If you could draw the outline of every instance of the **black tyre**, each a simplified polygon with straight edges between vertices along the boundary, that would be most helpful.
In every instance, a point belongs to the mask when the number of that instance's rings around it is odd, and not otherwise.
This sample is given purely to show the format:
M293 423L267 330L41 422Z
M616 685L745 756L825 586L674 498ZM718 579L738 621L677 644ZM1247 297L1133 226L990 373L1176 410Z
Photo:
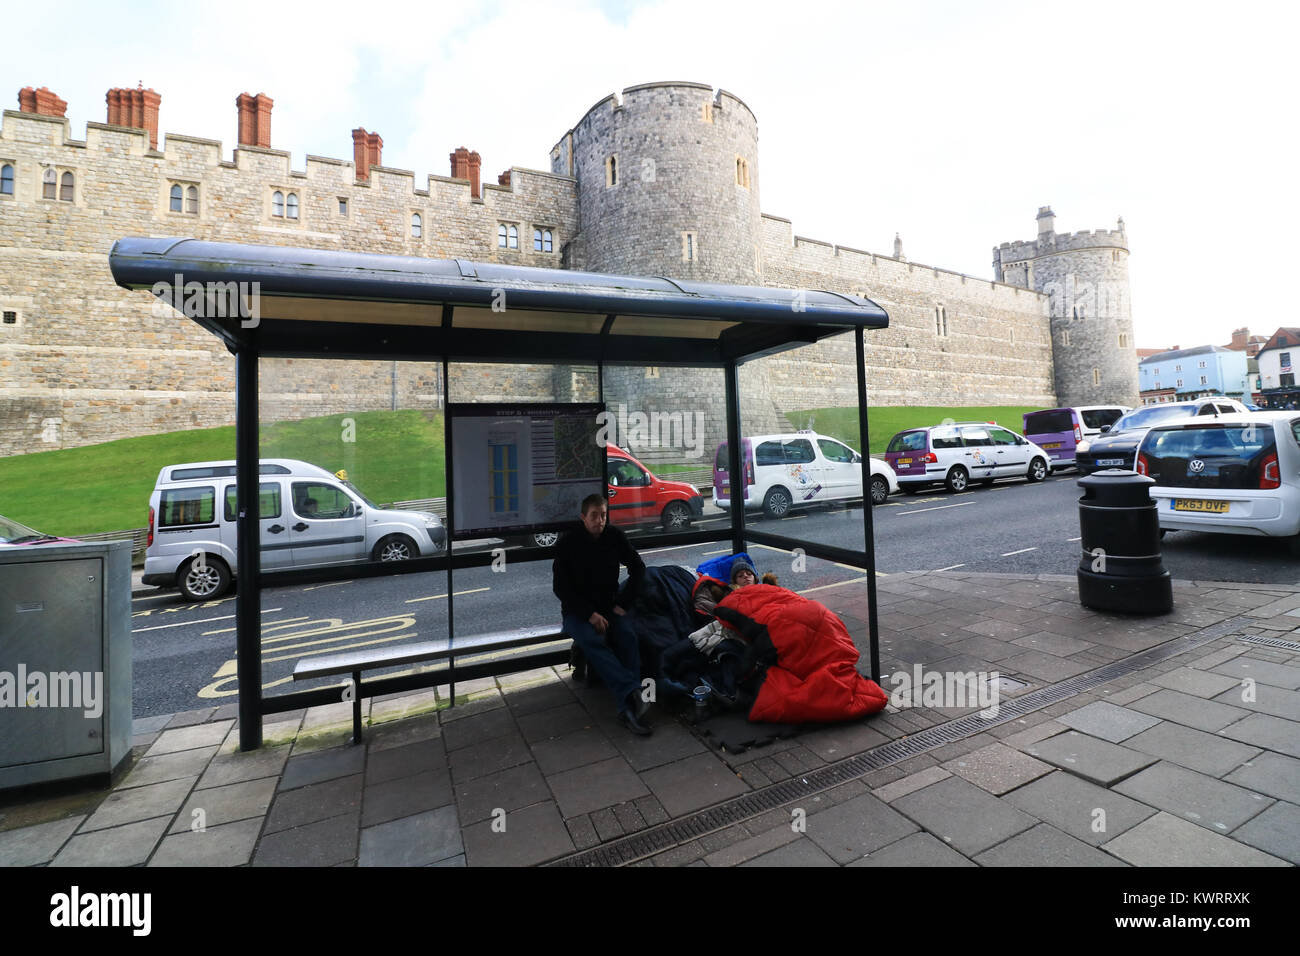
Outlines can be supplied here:
M968 473L964 467L958 465L950 469L945 480L945 484L949 491L955 493L959 493L964 491L968 488L969 478Z
M376 545L372 553L373 560L385 562L408 560L419 556L419 551L414 541L405 535L395 534L381 539Z
M1048 474L1048 467L1046 462L1040 457L1036 457L1031 460L1027 475L1028 482L1040 482L1045 480Z
M538 532L530 536L532 544L537 547L550 547L555 545L558 541L559 535L559 531L551 531L547 532Z
M870 497L872 505L879 505L884 503L890 494L887 480L881 476L872 476L870 487Z
M177 575L177 586L184 598L190 601L203 601L218 598L227 591L231 582L231 575L228 567L221 559L208 555L203 555L201 561L199 557L189 558L180 568Z
M672 501L662 511L662 526L665 531L679 531L684 530L690 526L692 519L690 506L681 501Z
M771 488L765 497L763 505L764 513L771 518L784 518L788 513L793 502L789 491L782 486Z

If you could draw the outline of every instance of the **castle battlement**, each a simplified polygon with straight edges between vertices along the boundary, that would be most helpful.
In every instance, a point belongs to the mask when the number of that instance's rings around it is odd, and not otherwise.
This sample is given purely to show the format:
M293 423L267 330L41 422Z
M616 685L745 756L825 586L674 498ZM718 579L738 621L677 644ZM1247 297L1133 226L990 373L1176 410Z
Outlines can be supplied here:
M661 91L682 91L683 97L691 101L691 109L711 101L715 109L724 111L733 105L743 108L749 115L750 121L756 125L757 120L751 108L739 97L721 88L715 89L708 84L686 81L660 81L631 86L622 90L621 94L613 93L603 97L585 112L578 122L561 137L552 148L552 153L565 149L572 136L591 121L600 111L605 110L612 114L622 111L629 113L637 111L644 103L659 107Z
M1072 233L1048 233L1035 240L1025 240L1013 242L1004 242L993 248L995 260L1000 260L1003 265L1025 260L1094 248L1106 248L1128 250L1127 233L1121 229L1098 229L1094 230L1082 230Z

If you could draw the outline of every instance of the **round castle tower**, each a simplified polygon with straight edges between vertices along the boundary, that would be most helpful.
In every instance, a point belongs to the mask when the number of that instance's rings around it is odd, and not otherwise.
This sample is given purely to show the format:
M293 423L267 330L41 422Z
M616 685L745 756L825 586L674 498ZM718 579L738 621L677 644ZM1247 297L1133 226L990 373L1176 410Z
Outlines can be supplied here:
M1119 218L1116 229L1057 234L1054 227L1055 216L1050 207L1038 209L1038 236L1036 240L1002 244L993 250L994 279L1048 295L1056 394L1060 406L1116 403L1133 406L1139 405L1138 368L1131 315L1127 261L1129 253L1123 218Z
M566 245L565 266L572 269L748 285L762 285L757 120L745 103L731 94L699 83L663 82L632 86L595 104L551 150L552 172L577 178L579 233ZM726 436L721 375L709 370L606 367L605 398L608 408L703 416L703 457L711 462L714 449ZM743 430L748 434L788 431L791 427L771 402L766 384L756 369L741 367ZM681 460L681 450L633 445L630 450L647 461Z

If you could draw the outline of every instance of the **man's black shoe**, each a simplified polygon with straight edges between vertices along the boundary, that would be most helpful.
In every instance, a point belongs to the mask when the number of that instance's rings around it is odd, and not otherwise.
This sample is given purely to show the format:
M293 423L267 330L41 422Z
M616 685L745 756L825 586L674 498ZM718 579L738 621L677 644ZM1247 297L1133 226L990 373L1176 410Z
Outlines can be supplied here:
M620 712L620 722L630 731L634 734L641 736L649 736L652 732L651 728L642 723L634 713L628 711Z

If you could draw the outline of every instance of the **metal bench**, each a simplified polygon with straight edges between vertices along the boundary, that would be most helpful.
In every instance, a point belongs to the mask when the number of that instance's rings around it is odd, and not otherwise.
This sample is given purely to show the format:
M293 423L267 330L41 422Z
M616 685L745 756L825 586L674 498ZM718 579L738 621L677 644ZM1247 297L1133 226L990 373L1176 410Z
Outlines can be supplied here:
M481 634L458 638L451 642L444 640L401 645L396 647L363 650L322 656L299 660L294 667L293 680L297 681L348 673L352 677L353 726L353 745L362 741L361 702L364 696L361 675L365 671L519 648L568 639L559 629L552 625ZM489 665L486 670L476 666L472 676L484 676L488 673L505 673L540 666L535 657L513 663L508 660ZM458 674L468 669L457 667Z

